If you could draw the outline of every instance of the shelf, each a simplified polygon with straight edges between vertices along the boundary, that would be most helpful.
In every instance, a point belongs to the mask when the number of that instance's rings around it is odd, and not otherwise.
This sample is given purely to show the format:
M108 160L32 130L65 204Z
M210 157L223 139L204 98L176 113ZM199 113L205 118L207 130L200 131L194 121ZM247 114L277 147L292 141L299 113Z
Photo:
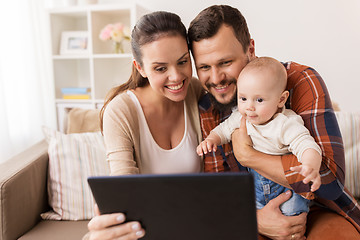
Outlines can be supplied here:
M131 73L132 68L132 64L131 59L125 58L101 58L97 59L94 59L94 88L95 94L94 99L104 99L109 90L114 87L126 82L129 78Z
M71 59L69 58L63 59L55 59L53 62L54 78L55 84L56 98L61 98L62 94L61 93L61 88L70 87L91 87L91 80L90 63L89 59L79 59L75 58Z
M96 59L100 59L113 58L113 59L120 58L132 58L132 54L128 53L123 53L125 54L96 54L92 56Z
M90 57L90 55L88 54L82 54L80 55L76 54L72 55L68 54L70 55L53 55L52 59L53 58L55 60L59 60L74 59L89 59Z
M55 91L58 124L58 129L63 130L63 118L68 110L74 107L89 108L101 108L104 103L104 99L110 89L123 83L129 79L132 69L132 57L130 41L123 41L124 54L113 54L113 43L110 41L102 41L99 37L101 30L108 24L112 24L120 22L132 29L138 18L149 11L134 3L129 4L101 4L82 6L65 7L48 10L48 16L52 49L52 53L51 60L53 68L53 83ZM88 34L88 48L85 53L67 54L60 54L61 40L62 33L68 31L86 31ZM82 87L91 88L90 99L63 99L61 89L67 87Z
M50 14L61 14L68 15L75 14L80 12L81 13L89 11L110 11L116 9L130 9L139 6L134 6L134 4L128 3L123 3L119 4L103 4L85 5L65 6L47 9Z
M56 103L69 104L75 103L78 104L90 104L94 102L92 100L84 99L56 99L55 101Z

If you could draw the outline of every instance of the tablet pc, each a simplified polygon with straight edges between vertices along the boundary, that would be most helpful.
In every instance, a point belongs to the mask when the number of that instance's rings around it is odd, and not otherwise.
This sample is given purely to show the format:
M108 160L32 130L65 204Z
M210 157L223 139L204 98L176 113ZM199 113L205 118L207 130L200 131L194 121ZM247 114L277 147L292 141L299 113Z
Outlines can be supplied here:
M257 239L257 228L254 187L252 175L245 173L201 173L197 174L151 175L138 175L91 177L87 179L101 214L120 212L124 212L128 221L136 220L141 223L146 232L143 239L152 240L222 240L243 239L250 240Z

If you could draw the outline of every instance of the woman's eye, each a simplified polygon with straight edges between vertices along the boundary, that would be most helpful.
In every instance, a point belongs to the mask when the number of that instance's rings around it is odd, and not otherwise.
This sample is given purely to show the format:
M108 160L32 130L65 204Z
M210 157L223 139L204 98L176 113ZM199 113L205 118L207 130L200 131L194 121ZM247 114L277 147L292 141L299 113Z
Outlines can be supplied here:
M187 63L188 61L189 60L185 60L181 61L177 64L182 65L183 65Z
M258 98L257 101L258 102L260 103L264 101L262 98Z
M164 67L159 67L155 68L155 71L160 72L162 72L166 70L166 68Z
M245 101L248 100L244 97L240 97L241 102L242 101Z

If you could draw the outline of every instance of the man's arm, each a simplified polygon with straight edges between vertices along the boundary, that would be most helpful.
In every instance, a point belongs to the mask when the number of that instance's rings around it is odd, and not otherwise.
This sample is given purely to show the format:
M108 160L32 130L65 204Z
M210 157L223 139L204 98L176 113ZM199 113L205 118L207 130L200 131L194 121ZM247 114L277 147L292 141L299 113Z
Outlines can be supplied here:
M317 195L326 199L337 199L342 192L342 188L338 183L344 184L344 150L340 132L332 107L331 101L324 82L315 70L302 66L303 70L299 71L295 70L292 72L288 69L288 86L291 90L290 106L292 110L302 117L306 126L315 140L323 151L322 163L320 171L322 185L316 193ZM311 193L309 184L306 185L302 182L304 178L301 174L295 173L289 169L293 167L301 165L295 156L291 154L282 156L272 156L261 153L253 149L250 138L239 130L234 132L232 137L234 148L234 153L238 161L243 165L252 168L265 177L284 186L292 188L296 192L305 196L310 197Z
M253 169L263 176L277 183L286 187L291 188L286 179L283 169L281 158L281 156L269 155L258 151L254 149L251 139L247 133L246 124L244 117L241 121L240 128L234 131L232 135L232 139L233 149L236 158L243 166L248 167Z
M290 103L289 107L302 117L305 126L323 151L320 172L322 185L316 193L320 197L331 200L337 199L343 192L342 187L344 183L345 169L344 149L340 131L332 106L331 100L325 84L322 78L315 70L308 67L299 65L295 63L287 64L288 76L288 87L291 91ZM291 165L298 164L294 155L286 155L281 157L285 175L289 183L296 192L303 195L310 191L310 184L302 184L303 178L301 175L293 173L290 169Z

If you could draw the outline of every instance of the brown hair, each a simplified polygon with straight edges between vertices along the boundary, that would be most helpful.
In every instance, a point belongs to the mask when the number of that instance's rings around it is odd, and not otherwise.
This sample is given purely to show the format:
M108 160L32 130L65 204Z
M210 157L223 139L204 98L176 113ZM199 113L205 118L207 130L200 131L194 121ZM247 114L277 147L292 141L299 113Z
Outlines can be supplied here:
M141 67L143 66L142 57L141 47L146 44L153 42L164 36L169 36L179 35L187 39L186 29L179 16L173 13L162 11L158 11L142 16L134 27L132 31L131 39L131 43L132 53L135 60ZM103 129L103 118L104 112L109 102L119 94L127 90L145 86L148 84L148 79L141 76L141 75L133 64L131 76L127 82L110 90L105 99L105 103L100 112L100 124L101 132Z
M210 38L214 36L218 31L223 24L225 24L232 27L234 34L238 40L241 44L245 52L250 43L250 35L245 18L238 9L232 7L227 5L214 5L207 8L200 12L197 16L190 24L188 31L188 36L190 47L191 49L193 41L197 42L201 40Z

